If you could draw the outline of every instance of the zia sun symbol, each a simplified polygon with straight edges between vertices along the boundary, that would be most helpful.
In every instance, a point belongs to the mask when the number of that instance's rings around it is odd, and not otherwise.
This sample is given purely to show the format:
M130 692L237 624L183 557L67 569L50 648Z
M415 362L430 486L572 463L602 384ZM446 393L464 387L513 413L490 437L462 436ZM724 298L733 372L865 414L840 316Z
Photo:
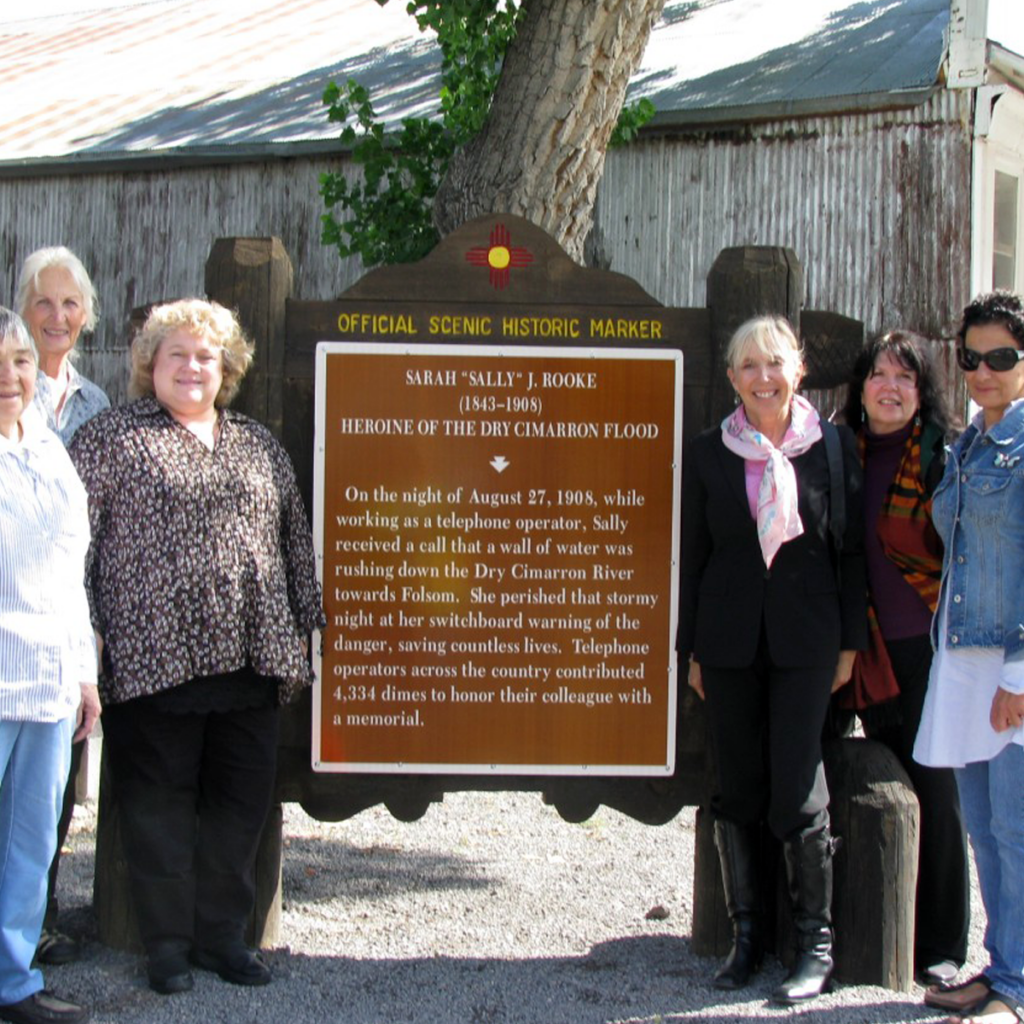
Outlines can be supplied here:
M491 230L489 246L476 246L466 252L466 259L471 265L489 268L490 283L495 289L502 290L508 285L510 278L510 269L526 267L533 262L534 256L525 248L512 246L510 233L504 225L498 224Z

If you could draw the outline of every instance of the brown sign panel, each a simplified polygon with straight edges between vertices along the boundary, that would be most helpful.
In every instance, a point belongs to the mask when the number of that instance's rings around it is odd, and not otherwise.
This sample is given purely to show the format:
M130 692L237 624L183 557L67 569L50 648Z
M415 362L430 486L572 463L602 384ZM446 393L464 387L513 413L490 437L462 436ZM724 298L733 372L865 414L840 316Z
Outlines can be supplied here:
M675 640L682 410L682 356L676 349L452 345L331 342L317 347L314 524L329 624L321 639L314 708L313 767L322 771L531 774L670 775L674 769L676 689Z

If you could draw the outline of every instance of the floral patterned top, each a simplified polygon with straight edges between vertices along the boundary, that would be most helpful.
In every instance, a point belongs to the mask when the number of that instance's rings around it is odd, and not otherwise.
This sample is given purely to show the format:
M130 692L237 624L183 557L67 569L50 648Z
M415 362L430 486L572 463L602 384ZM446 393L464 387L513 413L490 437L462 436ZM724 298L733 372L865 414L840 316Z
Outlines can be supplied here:
M102 697L114 703L170 689L195 678L229 673L250 664L258 674L280 679L279 700L285 704L313 680L302 646L303 637L325 624L311 535L289 457L267 428L240 414L222 410L218 438L212 451L150 397L103 413L80 428L68 450L88 492L92 541L86 563L86 581L93 623L104 640Z

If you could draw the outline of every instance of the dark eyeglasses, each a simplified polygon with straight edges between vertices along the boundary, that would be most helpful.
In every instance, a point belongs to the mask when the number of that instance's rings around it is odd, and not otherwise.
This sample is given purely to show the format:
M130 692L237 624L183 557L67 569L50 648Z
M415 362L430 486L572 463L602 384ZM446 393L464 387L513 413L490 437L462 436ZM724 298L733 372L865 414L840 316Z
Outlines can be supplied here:
M1024 350L1017 349L1012 347L1002 347L982 353L964 346L958 346L956 350L956 358L960 369L966 372L975 372L983 361L993 372L1006 372L1013 369L1017 364L1019 360L1024 359Z

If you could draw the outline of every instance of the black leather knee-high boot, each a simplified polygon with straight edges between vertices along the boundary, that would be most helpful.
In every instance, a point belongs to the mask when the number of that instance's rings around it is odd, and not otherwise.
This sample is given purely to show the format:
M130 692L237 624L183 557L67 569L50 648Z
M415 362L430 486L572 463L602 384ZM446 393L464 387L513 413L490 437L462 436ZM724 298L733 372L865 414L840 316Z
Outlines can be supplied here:
M772 995L775 1002L788 1005L812 999L829 989L833 968L831 914L833 872L832 862L835 845L826 819L825 823L797 833L784 842L783 849L797 941L797 959L788 976Z
M715 976L714 984L721 989L738 989L747 985L752 974L759 971L763 957L762 914L760 887L759 835L756 827L744 826L716 818L715 825L715 839L719 854L727 909L733 929L733 944L726 960Z

